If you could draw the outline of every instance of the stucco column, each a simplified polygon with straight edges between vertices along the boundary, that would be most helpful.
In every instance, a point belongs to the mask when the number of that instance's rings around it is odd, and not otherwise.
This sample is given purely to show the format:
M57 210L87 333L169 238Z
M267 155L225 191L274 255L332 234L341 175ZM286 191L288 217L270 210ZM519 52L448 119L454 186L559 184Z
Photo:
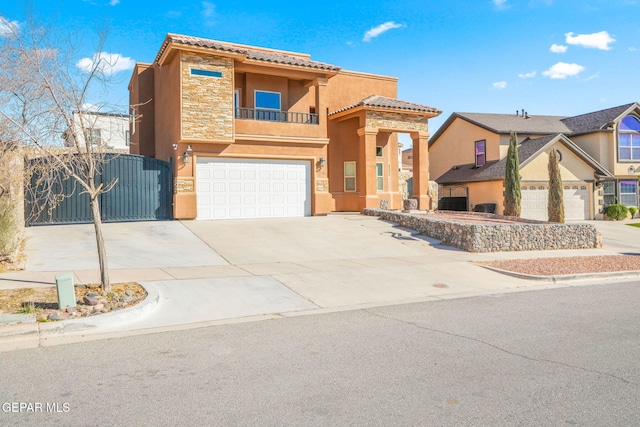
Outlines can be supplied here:
M376 143L378 130L374 128L365 128L358 128L359 142L359 155L356 169L357 188L359 192L358 209L361 211L366 208L379 208L379 199L377 194L376 177Z
M318 78L314 80L315 92L315 100L316 112L318 115L318 123L322 126L327 126L327 101L326 90L328 79L326 78Z
M429 169L428 146L428 140L429 134L424 132L411 133L413 144L412 152L413 156L413 198L418 200L418 209L423 210L432 209L431 201L428 195L429 185Z

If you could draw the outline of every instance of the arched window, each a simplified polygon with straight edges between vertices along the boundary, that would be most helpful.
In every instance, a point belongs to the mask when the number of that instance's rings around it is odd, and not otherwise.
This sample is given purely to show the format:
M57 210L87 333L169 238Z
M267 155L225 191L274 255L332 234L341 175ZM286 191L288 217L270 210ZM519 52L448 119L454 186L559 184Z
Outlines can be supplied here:
M618 131L618 153L620 161L640 161L640 120L636 116L628 115L620 123Z

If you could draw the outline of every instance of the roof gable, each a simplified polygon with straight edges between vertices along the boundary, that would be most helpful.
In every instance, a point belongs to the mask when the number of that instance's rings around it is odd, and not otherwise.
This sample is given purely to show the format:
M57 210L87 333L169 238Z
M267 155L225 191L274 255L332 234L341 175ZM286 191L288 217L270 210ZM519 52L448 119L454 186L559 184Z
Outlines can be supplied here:
M564 135L558 133L539 138L531 139L527 138L518 145L518 157L520 164L520 169L524 167L540 154L554 144L559 141L582 159L582 160L593 168L595 172L603 176L613 176L611 173ZM504 179L506 171L506 156L498 161L488 162L481 167L477 167L473 164L468 164L455 166L440 177L435 180L440 184L449 184L465 182L499 180Z
M613 124L616 120L620 119L622 115L633 107L637 103L632 103L620 106L563 119L562 122L570 129L572 134L579 134L592 132L606 129Z

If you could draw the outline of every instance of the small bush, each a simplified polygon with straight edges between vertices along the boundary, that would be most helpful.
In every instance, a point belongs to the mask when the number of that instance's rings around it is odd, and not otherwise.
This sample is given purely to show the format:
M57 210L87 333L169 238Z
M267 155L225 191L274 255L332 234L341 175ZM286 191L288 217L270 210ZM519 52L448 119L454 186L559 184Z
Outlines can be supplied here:
M606 209L606 215L610 218L616 220L621 220L627 218L628 211L627 207L621 204L609 204Z
M634 206L630 206L629 208L628 206L629 213L631 214L631 218L634 218L635 214L638 212L638 208Z
M20 231L18 222L16 219L14 207L11 203L0 203L0 260L10 259L18 247L20 242Z

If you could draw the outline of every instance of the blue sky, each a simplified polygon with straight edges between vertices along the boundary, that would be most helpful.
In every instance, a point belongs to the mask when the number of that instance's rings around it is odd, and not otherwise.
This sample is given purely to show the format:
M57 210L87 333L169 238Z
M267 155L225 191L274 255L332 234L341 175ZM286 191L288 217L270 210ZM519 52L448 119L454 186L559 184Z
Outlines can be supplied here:
M216 0L199 1L99 0L30 0L31 8L49 24L74 30L81 35L77 63L93 53L97 30L108 25L109 37L104 51L118 60L118 83L109 95L110 101L120 104L125 112L128 101L127 86L133 63L153 60L167 32L308 53L316 60L330 63L351 70L395 76L399 78L398 98L439 108L444 114L430 122L432 134L453 111L511 113L524 108L530 115L575 115L640 100L640 0L522 0L432 1L425 0L292 2ZM22 25L25 19L25 0L2 0L0 7L0 37L6 25Z

